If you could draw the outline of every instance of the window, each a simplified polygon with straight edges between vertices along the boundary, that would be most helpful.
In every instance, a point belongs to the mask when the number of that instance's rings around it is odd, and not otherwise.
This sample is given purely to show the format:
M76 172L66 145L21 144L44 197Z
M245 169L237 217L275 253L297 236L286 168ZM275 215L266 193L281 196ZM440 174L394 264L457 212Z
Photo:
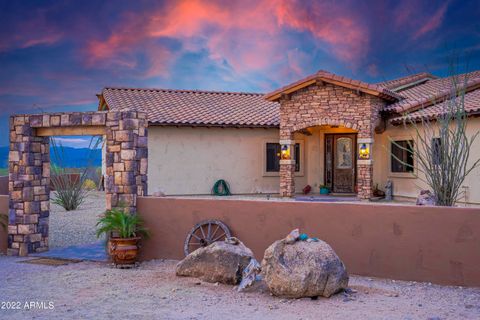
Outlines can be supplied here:
M440 165L443 161L443 156L441 140L440 138L433 138L432 141L432 156L433 164L436 165Z
M413 146L414 142L411 140L401 140L399 141L391 142L391 173L405 173L414 171Z
M280 149L280 144L274 143L267 143L266 146L266 172L277 172L279 171Z
M298 172L300 171L300 144L298 143L297 142L294 146L294 153L295 167L295 171Z
M276 143L266 143L266 172L279 172L280 166L280 156L281 148L280 144ZM295 171L298 172L300 171L300 143L295 143L293 150L293 158L295 161Z

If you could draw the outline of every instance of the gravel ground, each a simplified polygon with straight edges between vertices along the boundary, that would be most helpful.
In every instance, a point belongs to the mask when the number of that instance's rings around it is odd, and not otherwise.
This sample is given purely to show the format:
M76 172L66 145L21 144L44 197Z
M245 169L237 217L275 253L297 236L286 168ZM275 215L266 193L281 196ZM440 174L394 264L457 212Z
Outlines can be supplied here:
M480 288L447 287L428 284L351 276L350 285L355 293L347 294L341 293L329 298L289 300L273 297L260 285L244 293L237 293L232 286L205 283L193 278L179 278L174 275L175 260L143 262L138 269L132 270L115 269L105 264L89 262L75 263L57 267L18 263L25 258L0 257L0 291L1 301L19 301L20 310L5 310L3 302L0 311L0 318L9 319L212 319L379 319L480 319ZM42 310L38 308L26 309L25 302L53 302L54 309Z
M65 247L75 245L80 245L92 243L99 241L95 234L98 216L103 213L105 206L105 192L91 191L79 209L72 211L66 211L60 206L51 203L51 207L49 223L49 247L54 248ZM54 199L54 193L51 193L51 199Z

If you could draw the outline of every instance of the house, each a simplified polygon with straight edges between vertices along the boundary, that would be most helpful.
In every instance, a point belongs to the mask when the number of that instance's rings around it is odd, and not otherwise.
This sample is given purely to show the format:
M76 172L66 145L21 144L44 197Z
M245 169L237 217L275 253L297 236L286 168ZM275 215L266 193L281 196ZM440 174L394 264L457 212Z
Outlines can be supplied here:
M356 194L361 200L372 197L372 188L377 185L382 189L389 179L393 182L393 192L396 197L414 198L425 186L417 169L417 160L391 143L391 139L406 147L415 136L413 129L402 125L405 113L414 118L434 117L443 109L436 103L448 99L451 89L451 78L440 78L428 73L421 73L385 82L371 84L336 75L324 70L267 94L181 90L119 88L104 88L99 96L99 110L127 111L132 110L147 112L149 124L148 133L149 193L160 190L169 195L195 195L210 194L213 185L219 178L228 181L234 194L277 194L289 197L299 192L308 184L316 194L322 185L328 186L332 192L340 194ZM480 110L480 70L467 74L465 106L469 115L467 135L472 135L480 129L480 119L476 117ZM476 169L464 182L463 202L480 203L480 170ZM480 140L476 140L470 159L480 158ZM403 164L392 156L391 152L414 168Z

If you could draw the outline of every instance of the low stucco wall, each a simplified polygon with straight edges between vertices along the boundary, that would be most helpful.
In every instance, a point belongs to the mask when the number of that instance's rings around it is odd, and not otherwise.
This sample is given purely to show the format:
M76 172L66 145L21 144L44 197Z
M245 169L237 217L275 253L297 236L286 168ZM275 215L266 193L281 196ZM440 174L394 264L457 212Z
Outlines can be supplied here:
M0 227L0 252L6 254L7 248L7 242L8 236L7 231ZM9 200L9 196L7 195L0 195L0 214L8 214L9 206L8 204Z
M232 232L236 236L252 249L257 259L261 261L265 249L276 240L281 239L294 228L299 228L311 236L315 236L327 241L344 261L350 273L355 274L405 280L428 281L441 284L471 286L480 286L480 210L468 208L451 208L356 204L293 202L189 199L142 197L138 199L138 211L144 219L152 234L150 239L146 240L142 249L143 259L163 258L178 259L183 258L183 246L186 235L196 223L206 219L220 219L228 225Z

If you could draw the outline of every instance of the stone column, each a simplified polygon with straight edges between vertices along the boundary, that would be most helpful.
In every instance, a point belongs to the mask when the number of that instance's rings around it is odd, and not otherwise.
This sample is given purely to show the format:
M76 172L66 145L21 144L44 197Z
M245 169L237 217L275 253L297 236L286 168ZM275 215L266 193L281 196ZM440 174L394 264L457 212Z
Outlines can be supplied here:
M279 171L280 178L280 197L290 197L294 196L295 192L295 182L294 178L295 172L295 160L291 159L280 159L280 173ZM280 146L289 145L291 156L293 159L294 141L290 139L286 140L280 140Z
M134 213L136 210L136 202L137 196L142 196L147 194L147 160L148 156L147 141L147 121L145 113L137 112L110 112L107 114L106 131L107 146L106 155L106 203L107 209L118 207L123 207L129 212Z
M33 252L39 252L48 250L48 226L49 208L50 174L49 137L36 137L33 128L43 126L43 116L33 116L19 115L10 117L10 142L9 165L9 191L10 197L9 201L8 254L25 256Z

